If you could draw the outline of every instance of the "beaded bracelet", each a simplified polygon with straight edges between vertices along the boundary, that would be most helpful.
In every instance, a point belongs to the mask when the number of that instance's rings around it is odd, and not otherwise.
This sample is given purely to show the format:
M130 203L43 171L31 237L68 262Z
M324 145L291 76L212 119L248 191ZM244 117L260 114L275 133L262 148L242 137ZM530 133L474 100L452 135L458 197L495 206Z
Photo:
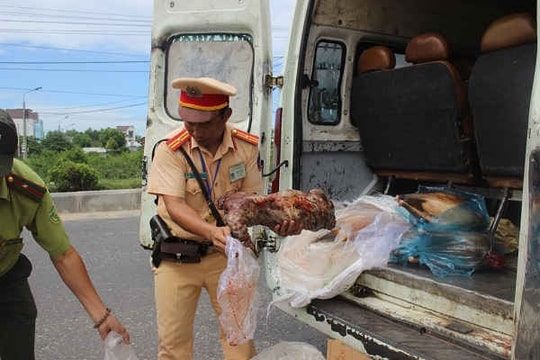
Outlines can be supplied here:
M92 327L96 329L100 327L105 321L111 313L111 309L110 308L106 308L106 311L104 315L104 316Z

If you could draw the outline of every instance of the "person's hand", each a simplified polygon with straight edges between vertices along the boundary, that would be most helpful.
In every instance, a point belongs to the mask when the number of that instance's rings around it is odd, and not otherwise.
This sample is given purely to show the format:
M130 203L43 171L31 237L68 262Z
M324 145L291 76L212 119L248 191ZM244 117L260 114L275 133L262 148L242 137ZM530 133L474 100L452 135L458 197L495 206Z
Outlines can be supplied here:
M127 330L114 315L110 314L101 325L97 328L100 335L104 341L106 337L110 331L114 331L121 335L125 344L130 344L130 338L129 334Z
M227 236L231 235L230 234L230 228L226 226L220 227L216 226L213 231L212 231L210 240L211 240L214 246L219 252L224 253L225 253L225 245L227 240Z
M285 220L280 224L276 225L273 230L276 233L281 236L297 235L298 234L303 230L303 228L302 224L298 224L293 220L289 221Z

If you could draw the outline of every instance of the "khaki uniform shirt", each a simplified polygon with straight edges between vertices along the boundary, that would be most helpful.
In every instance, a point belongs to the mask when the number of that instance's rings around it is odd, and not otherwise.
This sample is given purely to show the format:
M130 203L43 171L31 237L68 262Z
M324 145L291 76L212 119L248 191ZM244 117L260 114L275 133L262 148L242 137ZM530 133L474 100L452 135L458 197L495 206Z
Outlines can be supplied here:
M258 146L234 136L234 128L227 125L223 140L214 156L198 145L194 139L190 137L182 146L190 156L201 174L206 166L205 175L211 188L211 196L214 203L224 194L229 191L239 191L255 193L260 192L262 187L261 172L258 165ZM202 218L209 222L215 223L196 179L193 175L190 167L182 153L171 149L164 141L157 146L153 161L149 172L148 193L158 195L167 195L184 198L187 204L195 210ZM165 206L164 201L159 200L157 211L170 228L173 235L181 238L195 240L205 240L198 235L188 232L172 221ZM166 138L170 138L181 132L183 127L169 134ZM203 168L201 155L205 164Z
M24 227L30 230L38 244L53 257L63 254L70 246L70 242L58 215L50 193L46 191L40 196L32 198L26 195L24 191L19 191L7 185L13 180L9 175L0 179L0 276L4 275L17 261L23 246L23 242L18 240ZM44 188L44 183L39 176L24 163L16 159L13 164L12 173Z

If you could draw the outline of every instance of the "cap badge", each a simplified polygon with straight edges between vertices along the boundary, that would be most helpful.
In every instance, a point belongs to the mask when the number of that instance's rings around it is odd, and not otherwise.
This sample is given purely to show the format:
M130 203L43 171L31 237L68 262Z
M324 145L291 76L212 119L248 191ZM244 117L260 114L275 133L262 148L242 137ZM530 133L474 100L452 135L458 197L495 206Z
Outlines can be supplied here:
M195 97L199 98L203 97L202 90L195 86L187 86L186 89L186 93L191 97Z

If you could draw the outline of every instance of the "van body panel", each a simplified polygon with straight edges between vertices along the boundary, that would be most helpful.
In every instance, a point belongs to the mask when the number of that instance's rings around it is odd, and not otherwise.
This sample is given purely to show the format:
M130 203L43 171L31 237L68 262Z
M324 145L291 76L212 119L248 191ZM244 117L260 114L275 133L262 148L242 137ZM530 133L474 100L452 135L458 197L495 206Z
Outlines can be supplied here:
M154 4L148 113L143 164L143 192L141 202L140 242L143 247L151 248L153 243L150 233L149 220L156 212L155 197L146 193L147 177L155 144L173 130L181 126L182 122L177 112L179 90L173 89L170 84L173 79L179 77L211 77L233 84L237 89L237 96L231 98L232 116L228 122L239 129L259 135L261 144L269 140L269 136L265 136L262 126L271 122L271 90L265 84L265 76L272 73L272 63L270 29L270 12L267 0L206 0L187 2L155 0ZM261 153L261 162L267 166L267 153Z
M540 310L540 282L538 265L540 261L540 238L538 234L538 224L540 224L540 167L540 85L538 81L540 74L539 70L540 63L538 55L536 61L535 75L531 94L531 98L526 155L522 215L521 219L519 245L521 250L518 255L518 272L516 280L515 315L515 343L512 354L514 359L536 357L540 352L540 322L539 318Z

